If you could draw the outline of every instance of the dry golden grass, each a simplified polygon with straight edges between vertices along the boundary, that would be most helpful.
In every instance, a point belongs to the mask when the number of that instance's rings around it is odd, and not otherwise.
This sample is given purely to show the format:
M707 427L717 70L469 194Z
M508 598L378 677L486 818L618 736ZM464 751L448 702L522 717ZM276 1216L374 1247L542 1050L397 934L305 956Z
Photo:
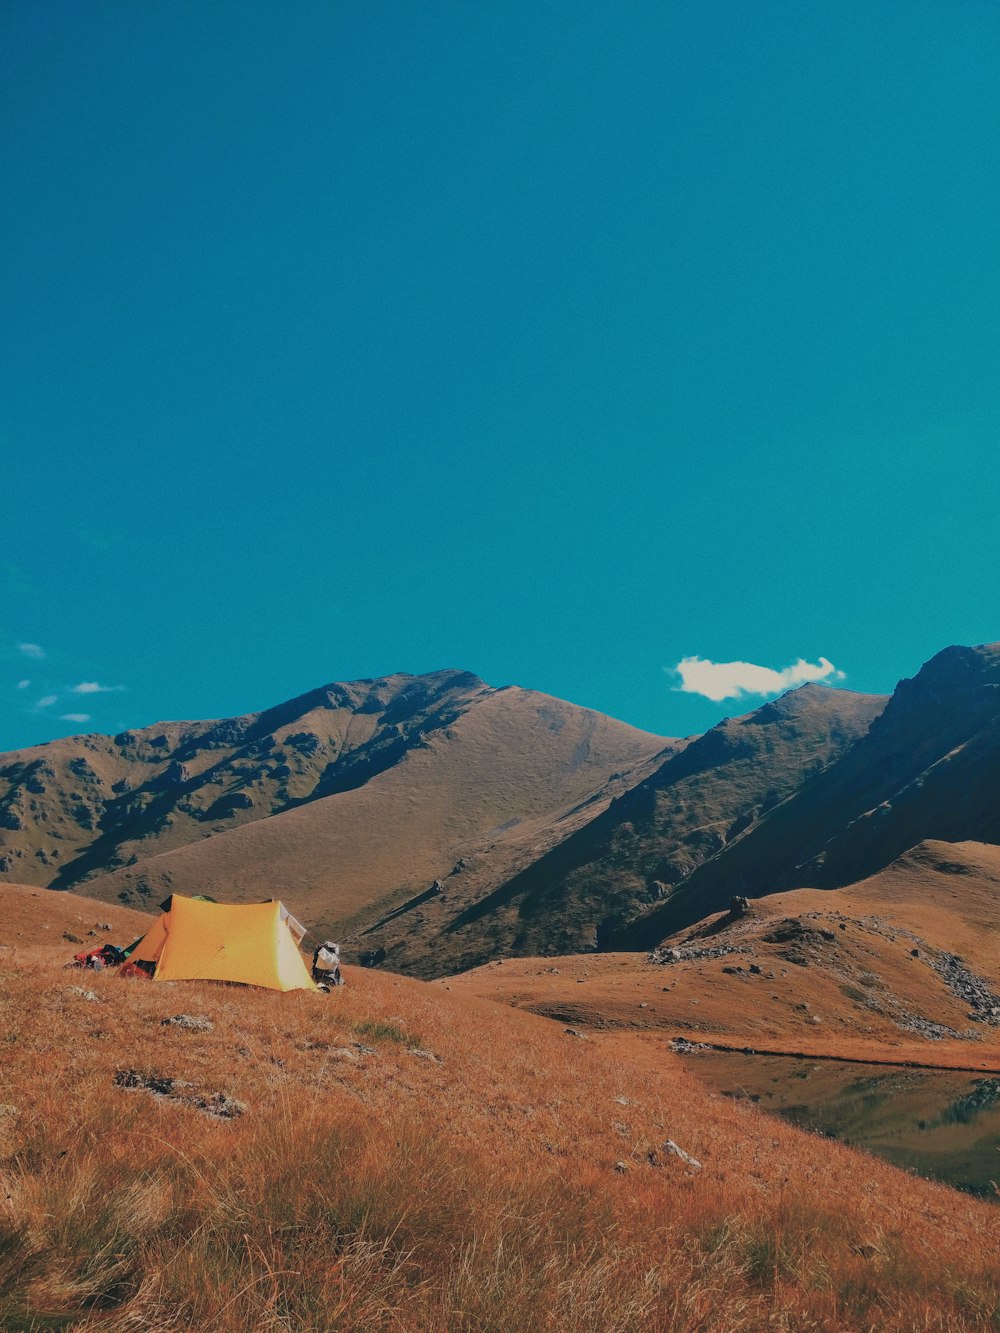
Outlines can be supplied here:
M979 1026L979 1040L929 1040L901 1031L889 1017L872 1013L865 1004L846 996L835 975L824 975L819 969L771 968L765 954L758 955L775 977L724 973L732 957L698 963L655 966L638 954L601 954L529 959L507 959L431 984L461 995L493 1000L590 1030L644 1032L660 1046L673 1036L740 1049L887 1064L908 1064L983 1072L1000 1072L1000 1029ZM906 991L890 967L873 972L882 987L896 983L896 996L934 1015L939 1001L947 1017L963 1021L966 1013L935 987L929 996L925 973L912 968L913 993ZM819 1024L809 1022L814 1013L822 1018ZM884 958L868 959L876 967Z
M177 815L166 832L120 848L139 855L139 864L107 871L81 887L109 903L128 893L133 903L142 903L140 884L152 887L152 903L171 892L208 894L226 901L256 902L275 892L276 867L280 867L280 894L302 920L328 924L342 936L348 922L370 921L450 872L460 856L470 861L461 890L469 893L477 882L483 892L598 811L623 788L620 780L599 800L611 774L645 764L667 744L664 739L531 690L484 688L459 692L453 721L410 739L396 763L356 787L243 823L205 838L206 825ZM304 730L327 741L333 754L368 740L374 714L320 706L276 732L282 745L288 732ZM255 789L258 813L271 807L263 787ZM412 916L403 935L415 933Z
M497 1000L576 1024L606 1028L625 1028L771 1052L791 1052L883 1063L913 1063L981 1071L1000 1071L1000 1027L971 1020L968 1001L953 991L931 965L938 950L956 954L996 992L1000 992L1000 955L996 903L1000 872L1000 849L981 844L925 842L873 878L839 890L801 889L754 900L748 917L726 926L723 914L664 941L683 950L731 946L737 951L718 958L690 958L663 966L651 964L646 953L592 954L539 958L505 958L443 981L452 991ZM789 917L833 939L799 946L767 939ZM964 1039L932 1040L914 1030L913 1017L945 1025Z
M154 984L65 971L40 950L0 966L0 1326L10 1329L151 1330L536 1330L988 1330L1000 1325L997 1210L709 1093L668 1054L628 1031L573 1037L546 1019L390 975L348 970L348 987L331 995L287 995L197 983ZM194 1091L223 1092L247 1104L242 1118L220 1122L182 1102L115 1087L114 1072L126 1067L187 1080ZM162 1018L179 1012L207 1016L212 1032L161 1027ZM662 1151L671 1138L704 1164L697 1172ZM67 990L78 983L93 989L95 1002Z
M63 949L67 960L86 947L95 947L110 940L124 945L149 929L152 919L150 915L116 904L109 904L80 895L50 890L32 885L3 883L0 887L0 958L11 958L28 951L31 957L51 957L52 945ZM97 925L106 923L113 927L112 934L97 930ZM62 938L66 934L75 935L82 943L76 944ZM39 955L35 952L40 945L50 952Z

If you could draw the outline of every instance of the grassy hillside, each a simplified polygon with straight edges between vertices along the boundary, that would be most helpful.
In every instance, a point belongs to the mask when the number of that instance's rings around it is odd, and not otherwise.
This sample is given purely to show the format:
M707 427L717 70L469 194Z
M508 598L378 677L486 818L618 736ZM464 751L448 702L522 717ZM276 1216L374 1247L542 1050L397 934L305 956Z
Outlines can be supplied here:
M0 884L0 955L31 951L42 945L49 952L53 947L63 949L66 961L85 947L95 947L109 940L119 943L128 943L147 930L152 922L149 915L115 904L109 904L83 896L44 889L30 885ZM110 932L103 929L106 924L112 928Z
M719 914L663 940L655 962L643 953L504 960L448 980L452 989L508 1002L577 1025L643 1030L758 1049L1000 1071L1000 916L997 912L1000 848L975 844L926 843L874 878L837 891L798 890L753 901L746 916Z
M885 698L807 685L739 718L726 720L665 758L655 771L547 854L454 918L435 947L434 962L456 969L474 965L497 954L570 953L610 946L617 936L768 810L841 755L861 737L885 705Z
M205 892L229 901L254 901L278 893L298 915L340 935L366 926L442 881L446 884L443 904L507 873L519 854L534 858L624 787L628 771L662 750L667 742L585 710L520 689L489 691L442 728L426 733L393 764L355 788L320 798L89 882L86 891L105 899L131 902L158 901L166 892ZM418 921L409 913L401 931L405 946Z
M278 895L319 930L369 925L448 876L451 902L464 902L542 853L645 774L648 761L674 744L575 706L521 689L493 690L465 672L332 685L264 713L218 723L175 724L109 737L75 738L2 758L1 862L10 878L79 889L107 901L147 907L171 892L205 892L228 901L251 901ZM433 920L421 931L410 913L400 933L366 941L366 948L411 946L411 937L434 933Z
M444 671L421 677L406 676L325 686L263 712L221 720L164 723L111 736L96 735L71 737L0 756L0 873L8 878L65 888L121 865L126 865L361 783L391 764L429 732L446 726L490 689L470 673Z
M154 984L102 975L86 979L94 1000L68 988L79 980L37 945L32 960L0 961L0 1021L6 1054L0 1068L0 1322L5 1328L283 1330L599 1330L794 1329L987 1330L1000 1318L995 1209L763 1116L753 1108L710 1096L663 1046L642 1035L600 1032L582 1039L541 1018L389 974L348 970L348 987L332 995L277 994L197 983ZM200 1032L161 1024L181 1011L213 1024ZM701 1165L672 1154L671 1140Z

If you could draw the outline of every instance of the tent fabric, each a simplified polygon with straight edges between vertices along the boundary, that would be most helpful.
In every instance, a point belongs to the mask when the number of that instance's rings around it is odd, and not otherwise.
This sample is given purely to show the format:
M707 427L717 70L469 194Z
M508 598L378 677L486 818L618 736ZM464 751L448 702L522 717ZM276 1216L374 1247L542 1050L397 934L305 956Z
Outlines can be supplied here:
M281 909L282 919L286 924L291 932L297 945L301 945L301 942L306 933L306 927L287 911L283 904L279 904Z
M150 962L156 962L159 958L166 939L168 914L164 912L147 933L133 947L128 954L129 962L145 961Z
M169 911L165 911L130 956L130 962L156 962L154 981L198 979L244 983L282 991L316 989L290 929L288 914L279 901L246 905L228 905L172 894Z

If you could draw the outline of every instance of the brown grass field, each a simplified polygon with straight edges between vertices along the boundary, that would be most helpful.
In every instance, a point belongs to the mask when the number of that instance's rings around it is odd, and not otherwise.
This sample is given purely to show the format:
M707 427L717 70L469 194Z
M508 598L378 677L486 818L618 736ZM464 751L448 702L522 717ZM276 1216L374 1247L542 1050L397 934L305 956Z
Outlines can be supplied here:
M87 947L96 947L108 940L124 945L147 930L154 918L148 914L70 893L55 892L31 885L12 884L0 886L0 960L11 960L27 950L32 958L38 957L37 948L52 945L60 948L67 959ZM74 934L82 942L76 945L63 938L64 933ZM114 928L110 934L95 929L100 924L109 924Z
M370 921L450 872L460 857L470 861L461 885L467 894L479 879L489 886L600 811L626 780L608 781L613 772L646 766L670 741L530 690L483 688L483 697L458 714L449 726L429 731L386 770L335 796L300 798L304 803L227 828L172 812L170 827L117 850L139 854L140 864L110 871L78 887L104 901L116 902L124 891L134 905L153 905L171 891L206 893L226 901L255 902L274 893L275 867L280 867L280 894L303 920L328 923L343 935L348 921ZM365 741L373 717L319 707L277 731L278 740L301 728L325 741L332 753ZM273 807L259 782L252 787L256 808L242 813L244 819Z
M740 1048L866 1061L1000 1072L1000 1026L970 1019L969 1004L951 990L931 965L942 949L960 957L995 993L1000 993L1000 951L996 909L1000 849L975 843L924 843L874 877L839 891L801 889L753 901L748 917L727 926L723 914L664 941L683 950L731 946L734 951L721 957L691 957L666 965L651 964L646 953L592 954L546 958L505 958L444 981L453 991L496 1000L580 1026L634 1030ZM804 942L775 942L768 937L791 919L810 930ZM962 1037L929 1039L915 1028L913 1019L940 1023Z
M669 968L653 966L637 954L599 954L527 959L506 959L430 985L507 1004L591 1031L629 1031L663 1039L674 1037L735 1049L857 1061L1000 1073L1000 1029L983 1027L978 1041L928 1040L901 1032L889 1019L844 996L836 977L788 970L771 978L726 974L723 970L730 958ZM905 977L894 976L879 955L870 953L865 961L873 968L883 963L877 974L884 987L886 975L900 986ZM913 978L914 999L926 979L922 974ZM818 1025L809 1022L813 1013L821 1019Z
M594 1330L983 1330L1000 1328L1000 1211L710 1093L649 1035L620 1030L569 1036L561 1024L435 985L349 968L347 987L329 996L275 993L197 983L154 984L60 969L72 946L36 939L0 956L0 1324L4 1329L209 1330ZM115 1085L122 1069L185 1081L167 1097ZM196 1108L195 1098L219 1092L245 1103L244 1114L225 1121ZM181 1012L210 1019L211 1032L162 1027L162 1019ZM669 1138L700 1161L696 1170L662 1148ZM60 904L44 901L52 930Z

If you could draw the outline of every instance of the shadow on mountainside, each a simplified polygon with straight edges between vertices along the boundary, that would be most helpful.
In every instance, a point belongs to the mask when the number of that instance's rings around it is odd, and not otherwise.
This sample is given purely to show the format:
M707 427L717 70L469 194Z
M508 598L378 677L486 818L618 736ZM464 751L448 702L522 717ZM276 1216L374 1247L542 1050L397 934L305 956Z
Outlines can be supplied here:
M692 874L671 899L621 935L615 943L624 948L645 948L723 907L734 893L757 897L798 887L839 888L879 872L923 840L1000 842L1000 809L994 796L1000 785L1000 645L986 645L975 648L948 648L929 661L914 678L901 682L886 708L863 739Z
M586 951L608 947L618 936L807 777L839 756L862 736L885 705L885 698L807 685L738 718L727 719L665 759L652 775L611 804L606 811L481 901L466 908L445 928L445 935L467 934L469 947L462 957L466 967L496 951L499 943L514 953ZM481 942L475 939L474 927L490 918Z

